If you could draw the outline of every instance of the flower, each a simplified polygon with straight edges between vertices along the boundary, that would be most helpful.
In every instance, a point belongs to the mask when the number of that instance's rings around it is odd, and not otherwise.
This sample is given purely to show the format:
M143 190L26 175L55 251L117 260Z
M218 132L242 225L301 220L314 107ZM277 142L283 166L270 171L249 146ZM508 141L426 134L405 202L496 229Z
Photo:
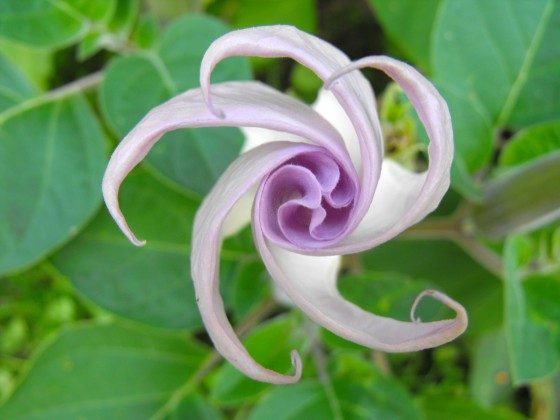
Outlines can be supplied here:
M249 128L249 148L230 165L199 208L194 223L191 260L192 276L202 319L217 350L231 363L248 376L257 380L279 384L296 382L301 377L301 361L296 351L292 352L293 375L279 374L258 364L248 353L235 334L226 316L219 290L219 256L223 236L243 223L252 203L252 227L256 246L272 278L293 303L320 325L349 340L371 348L392 352L414 351L447 343L463 333L467 325L467 314L462 306L440 292L429 290L421 294L413 305L410 323L374 315L345 300L336 289L336 277L341 255L366 250L388 240L419 221L436 208L449 186L453 147L451 121L446 103L431 83L409 65L385 56L373 56L352 62L338 49L326 42L290 26L266 26L233 31L219 38L209 47L201 63L200 88L190 90L151 110L122 141L112 155L103 180L103 193L108 209L125 235L136 245L142 245L129 228L118 205L118 190L124 178L143 158L165 132L184 127L233 126ZM378 68L399 83L414 105L430 139L428 170L421 174L412 173L389 159L383 159L383 142L372 89L358 70L365 67ZM210 84L211 71L221 60L233 56L288 57L312 69L326 84L314 109L278 91L253 81ZM424 323L414 318L414 310L419 300L427 294L455 310L456 318Z

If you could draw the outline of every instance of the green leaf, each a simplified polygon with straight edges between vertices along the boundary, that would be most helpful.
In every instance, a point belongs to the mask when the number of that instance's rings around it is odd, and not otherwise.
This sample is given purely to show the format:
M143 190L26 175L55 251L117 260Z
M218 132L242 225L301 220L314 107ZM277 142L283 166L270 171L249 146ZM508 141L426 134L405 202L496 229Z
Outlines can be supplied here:
M7 109L36 95L36 91L31 85L22 73L20 73L19 69L15 66L2 54L0 54L0 114Z
M132 30L139 13L140 4L138 0L118 0L113 14L110 20L107 24L108 29L122 38L126 39Z
M282 316L266 323L253 330L243 342L247 350L255 360L271 370L289 373L293 369L290 362L290 352L295 349L299 350L304 340L303 334L298 329L297 322L293 316ZM231 365L226 363L218 371L212 385L211 394L219 403L227 405L234 405L253 400L271 385L251 380Z
M93 214L101 202L100 183L105 162L104 137L100 127L86 100L81 96L72 96L52 102L37 102L0 114L0 188L3 197L0 203L0 273L12 272L30 266L75 235Z
M321 383L316 380L305 380L297 384L273 389L259 401L250 415L249 420L259 420L264 419L277 420L301 418L312 419L342 418L347 419L403 419L412 420L421 418L420 413L408 393L398 381L384 376L375 370L370 362L352 353L339 353L333 360L333 366L330 370L330 384Z
M409 59L426 71L430 71L430 49L432 28L442 0L425 0L421 1L413 0L369 0L374 10L375 14L382 26L386 34L395 44L399 46Z
M560 46L557 40L560 35L560 7L552 0L536 0L531 2L502 0L491 1L475 0L471 1L444 1L435 25L432 49L433 67L436 83L449 104L453 121L457 156L461 157L471 172L480 168L490 160L493 148L493 133L508 125L530 124L548 120L558 115L559 97L555 94L560 88L560 79L556 76L560 67ZM491 18L500 15L500 20Z
M473 202L479 202L483 199L484 195L482 188L471 176L465 163L461 156L456 155L453 160L453 164L451 168L451 173L452 189Z
M560 150L534 160L508 172L487 184L483 201L473 209L472 220L477 229L481 234L496 238L512 233L519 233L531 231L550 223L560 217L560 190L557 185L560 178Z
M334 361L334 365L330 370L334 395L330 393L331 399L335 396L345 419L399 419L414 420L422 418L421 414L408 391L398 380L381 374L374 366L370 360L351 352L345 352L337 355Z
M105 43L105 34L102 32L89 32L83 39L78 48L77 56L78 60L82 61L86 60L91 57L104 47Z
M477 342L475 352L472 361L472 370L470 376L469 386L473 399L482 406L487 407L494 405L502 401L512 393L511 377L510 377L506 343L504 334L502 330L486 334Z
M238 0L233 20L235 27L247 27L276 24L286 24L293 25L306 32L314 32L316 28L316 0L269 0L266 7L262 7L262 0Z
M443 394L444 395L433 395L424 397L419 400L427 419L434 420L446 420L450 419L457 420L470 420L474 419L481 420L521 420L525 418L521 415L507 408L485 408L481 407L474 402L463 397Z
M149 418L163 405L175 390L185 383L201 364L207 354L207 350L193 341L176 335L114 324L110 325L87 325L68 329L37 355L28 374L12 396L0 410L0 418L49 419L102 418L107 419L128 419Z
M151 14L141 16L139 23L133 32L133 39L136 44L141 48L147 49L152 47L156 40L159 32L159 28L157 20L155 16Z
M94 1L88 0L53 0L48 0L52 3L56 4L57 7L65 11L69 14L77 16L84 20L89 21L89 23L100 21L104 21L108 19L112 16L116 6L115 4L115 0L99 0ZM116 0L121 2L124 0Z
M361 254L362 261L367 269L379 271L391 271L400 273L435 284L438 289L446 293L466 307L469 317L469 327L466 332L468 336L497 328L501 324L502 316L502 292L499 280L479 265L456 245L451 242L440 240L404 240L400 239L388 242L370 251Z
M167 328L198 328L201 324L190 275L190 242L194 214L199 204L198 200L190 199L164 186L143 170L137 169L127 178L121 188L120 197L121 207L132 229L142 238L147 238L147 244L140 248L134 247L119 230L113 220L105 210L74 240L53 257L53 262L58 269L71 280L78 291L101 306L128 318Z
M347 299L356 304L364 309L379 315L406 320L410 319L410 309L416 297L423 291L430 287L429 283L419 280L415 280L405 275L392 272L367 272L363 274L354 276L344 276L338 280L337 286L341 294ZM419 316L424 320L425 314L420 313ZM422 309L429 305L427 300L426 305L422 304Z
M558 303L560 300L560 272L557 271L549 274L531 276L523 282L523 288L527 302L527 308L531 319L538 323L545 325L552 334L554 339L557 350L560 352L560 307Z
M243 262L239 264L233 280L231 302L232 309L235 315L236 319L240 320L247 316L264 298L270 296L270 286L271 280L262 261L259 259L254 261Z
M506 337L513 383L517 385L542 377L551 373L557 368L559 360L559 354L554 345L551 333L545 326L536 323L529 318L526 299L521 282L520 270L523 258L527 251L528 244L526 238L519 236L507 238L504 250L505 271L504 298L504 317Z
M114 0L3 0L0 4L0 36L38 48L60 48L71 44L87 34L95 22L108 18L114 6Z
M49 89L53 68L54 53L51 51L40 50L31 48L23 44L15 43L0 37L0 50L26 78L30 81L31 85L42 91Z
M122 137L152 108L184 90L197 87L200 62L205 51L212 41L229 30L218 20L204 16L186 16L170 25L163 34L162 38L154 52L117 58L108 67L101 89L101 108L108 122L118 136ZM239 130L231 128L205 128L203 129L184 129L165 135L148 156L147 161L162 174L191 191L203 195L209 191L226 167L238 156L243 141ZM214 73L213 81L247 79L250 75L247 59L235 58L222 63Z
M183 399L175 411L169 416L165 418L168 420L183 420L187 419L206 420L220 420L224 418L221 413L199 394L190 394Z
M137 0L118 0L112 13L110 19L105 19L104 25L99 25L86 35L78 47L78 51L77 56L80 61L86 60L104 48L114 51L118 51L127 45L129 37L134 25L139 12L139 4Z
M317 380L307 380L290 386L276 388L260 401L252 412L249 418L251 420L286 420L299 418L312 419L326 419L334 417L329 405L328 398L323 386Z
M499 163L501 167L510 167L525 163L531 160L556 151L560 151L560 121L557 120L552 122L544 123L531 126L517 133L504 147L500 155Z

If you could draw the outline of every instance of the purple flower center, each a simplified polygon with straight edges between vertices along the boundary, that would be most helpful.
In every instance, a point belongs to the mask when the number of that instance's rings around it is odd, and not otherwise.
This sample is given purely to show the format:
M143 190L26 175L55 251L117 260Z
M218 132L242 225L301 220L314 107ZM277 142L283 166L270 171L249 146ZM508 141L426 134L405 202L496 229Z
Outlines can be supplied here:
M324 149L318 147L313 151L301 153L288 160L269 174L263 181L260 187L261 211L260 215L265 235L271 240L279 244L288 244L305 248L321 248L341 239L348 226L358 188L352 178L336 160Z

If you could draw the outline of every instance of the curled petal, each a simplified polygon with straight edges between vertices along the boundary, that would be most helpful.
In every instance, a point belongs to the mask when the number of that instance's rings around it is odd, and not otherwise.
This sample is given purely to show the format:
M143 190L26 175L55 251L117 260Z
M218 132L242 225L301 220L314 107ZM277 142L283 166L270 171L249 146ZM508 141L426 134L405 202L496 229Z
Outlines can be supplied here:
M215 102L214 87L210 85L211 74L216 65L223 59L234 56L285 57L291 58L314 71L322 80L327 81L332 74L349 65L350 61L346 55L334 46L314 36L290 26L276 25L243 29L231 32L214 41L208 49L202 61L200 75L200 84L208 107L218 117L227 118L227 112ZM354 216L351 221L350 230L357 225L370 206L380 173L383 153L383 142L372 89L366 79L358 72L349 72L339 77L330 89L351 122L359 144L360 154L353 153L352 157L355 169L360 175L360 193L354 206ZM348 150L355 150L355 145ZM324 249L325 254L330 252Z
M468 324L466 312L462 306L441 292L428 290L422 293L413 305L412 316L420 298L428 295L440 301L456 312L454 319L422 323L414 318L412 322L406 322L371 314L343 298L336 288L336 271L329 266L339 263L336 256L317 256L301 255L267 242L257 225L254 230L256 242L267 268L282 290L302 311L319 324L342 337L365 346L387 352L399 352L414 351L437 346L449 342L464 332Z
M217 350L231 363L248 376L254 379L272 383L281 384L297 382L301 375L301 362L296 352L292 352L292 360L296 370L293 376L282 375L267 369L255 362L238 340L226 316L219 289L219 254L222 240L221 225L235 204L248 190L261 181L264 176L293 155L315 149L312 145L274 142L256 148L240 156L226 171L204 201L195 218L191 258L191 271L201 315L207 330Z
M266 127L303 137L316 144L324 147L334 155L348 171L354 172L339 134L329 123L306 105L259 83L251 82L230 82L214 86L215 101L227 112L227 117L223 119L218 118L207 110L200 89L193 89L175 97L150 111L142 120L121 142L112 155L103 179L103 193L106 204L111 214L125 235L136 245L142 246L144 242L137 239L130 229L118 205L118 190L126 175L144 158L151 148L166 132L186 127L233 126L245 126Z
M420 179L404 169L400 170L402 179L399 183L403 189L400 198L393 194L392 200L401 204L392 208L393 215L388 220L376 217L379 212L375 209L386 196L375 197L367 213L357 228L338 246L331 250L336 252L345 253L359 252L373 247L388 240L422 219L436 208L449 186L451 165L453 157L453 137L450 114L446 102L431 83L415 69L407 64L384 56L362 58L331 76L326 85L331 85L333 89L338 84L338 78L347 73L365 67L372 67L383 71L401 85L415 108L430 140L428 151L429 157L429 168L423 176L423 182L415 182ZM395 171L395 164L389 165L385 162L383 170ZM395 174L382 174L380 179L390 180ZM408 178L412 182L404 182Z

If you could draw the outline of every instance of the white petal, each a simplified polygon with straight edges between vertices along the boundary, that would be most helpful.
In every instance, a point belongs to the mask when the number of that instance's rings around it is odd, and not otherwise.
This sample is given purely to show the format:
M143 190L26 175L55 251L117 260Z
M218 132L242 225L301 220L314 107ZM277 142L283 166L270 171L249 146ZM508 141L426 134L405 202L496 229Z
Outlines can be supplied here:
M286 266L292 264L297 267L301 268L299 283L301 283L301 287L314 287L315 284L320 283L325 279L329 283L336 284L336 280L339 272L342 258L339 255L322 257L316 257L310 256L304 259L299 254L286 251L283 262ZM294 306L293 302L284 290L279 282L273 281L273 291L275 300L287 306Z
M364 238L374 237L387 230L398 222L401 217L412 207L420 192L424 184L427 173L415 173L406 169L391 159L384 159L380 179L371 206L357 229Z
M361 156L360 143L353 124L344 110L336 98L331 91L325 89L321 89L315 102L312 107L336 128L341 135L357 172L360 173L362 161Z
M256 186L244 194L234 206L224 222L222 228L222 235L226 238L236 234L247 226L248 226L251 221L251 211L255 195L256 195Z
M289 133L272 130L258 127L242 127L241 130L245 138L241 153L245 152L261 145L275 141L287 141L309 143L309 140L307 140L302 137Z

